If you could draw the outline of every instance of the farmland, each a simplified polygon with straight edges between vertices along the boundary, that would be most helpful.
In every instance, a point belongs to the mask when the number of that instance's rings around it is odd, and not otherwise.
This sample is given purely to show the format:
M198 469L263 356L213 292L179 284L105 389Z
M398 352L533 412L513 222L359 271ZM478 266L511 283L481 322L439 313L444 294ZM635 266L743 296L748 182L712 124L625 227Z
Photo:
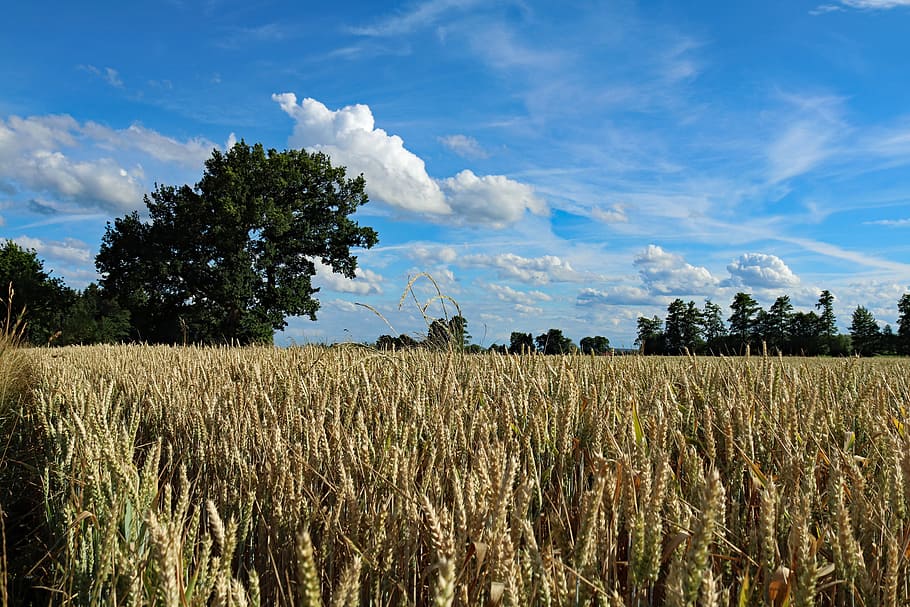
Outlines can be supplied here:
M3 589L12 604L24 597L45 604L202 605L474 605L478 604L721 605L908 605L910 434L910 366L901 359L702 358L469 355L421 350L394 353L353 346L328 348L194 348L103 346L3 351L4 388L2 486L5 531Z

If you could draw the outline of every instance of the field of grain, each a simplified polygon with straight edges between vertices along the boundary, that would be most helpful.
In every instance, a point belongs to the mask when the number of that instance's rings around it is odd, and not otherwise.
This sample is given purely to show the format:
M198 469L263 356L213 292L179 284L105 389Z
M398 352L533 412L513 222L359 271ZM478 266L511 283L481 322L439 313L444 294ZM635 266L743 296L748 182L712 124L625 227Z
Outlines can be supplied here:
M418 351L391 354L358 347L209 349L123 346L26 350L33 390L3 405L4 592L15 600L85 605L590 605L907 605L910 528L908 521L910 363L903 360L836 360L464 355Z

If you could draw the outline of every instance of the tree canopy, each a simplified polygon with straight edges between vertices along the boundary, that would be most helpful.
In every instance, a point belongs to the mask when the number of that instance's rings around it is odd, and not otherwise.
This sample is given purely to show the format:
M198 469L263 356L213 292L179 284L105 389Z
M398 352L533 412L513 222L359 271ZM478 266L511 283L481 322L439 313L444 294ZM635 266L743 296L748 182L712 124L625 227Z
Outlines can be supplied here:
M609 340L607 337L597 335L599 336L588 336L581 339L579 343L579 348L583 354L588 354L603 355L611 351Z
M333 167L327 155L299 150L278 151L240 142L225 153L215 150L205 165L203 177L194 187L160 185L144 199L151 221L145 221L135 212L108 224L96 262L104 291L131 313L133 338L156 343L199 342L270 342L274 331L285 328L288 315L302 315L314 319L319 306L312 283L319 262L348 278L354 278L358 260L349 250L355 247L371 247L379 240L375 231L349 218L367 200L364 177L346 178L344 167Z
M30 342L37 345L45 344L62 329L65 313L75 298L75 293L65 285L61 278L51 276L44 268L44 262L38 258L36 251L24 248L11 240L6 240L0 249L0 297L7 303L10 285L13 291L12 311L14 315L24 309L26 326L24 336Z
M849 328L851 336L852 346L855 352L862 356L867 356L874 353L879 345L880 336L880 330L877 324L873 313L863 306L858 306L854 311L852 315L852 321Z
M576 347L570 338L563 335L562 330L551 328L547 332L537 336L534 341L537 347L537 351L544 354L566 354L574 351Z

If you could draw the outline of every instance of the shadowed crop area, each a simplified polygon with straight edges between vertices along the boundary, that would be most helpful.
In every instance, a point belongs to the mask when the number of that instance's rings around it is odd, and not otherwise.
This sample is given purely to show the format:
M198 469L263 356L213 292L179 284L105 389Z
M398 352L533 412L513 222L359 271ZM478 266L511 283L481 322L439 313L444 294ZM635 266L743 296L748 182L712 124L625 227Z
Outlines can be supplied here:
M882 359L692 358L470 355L421 351L389 353L356 347L283 349L97 346L23 351L33 367L33 390L4 412L3 487L5 583L11 602L93 605L480 605L906 605L910 600L908 585L909 372L907 361Z

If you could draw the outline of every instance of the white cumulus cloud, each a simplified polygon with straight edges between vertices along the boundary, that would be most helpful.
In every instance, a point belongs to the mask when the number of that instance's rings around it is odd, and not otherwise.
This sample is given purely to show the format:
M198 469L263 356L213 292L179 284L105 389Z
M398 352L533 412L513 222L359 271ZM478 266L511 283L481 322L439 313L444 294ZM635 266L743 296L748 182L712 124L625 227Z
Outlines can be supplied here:
M370 196L402 210L439 218L453 216L458 222L477 223L500 227L519 220L526 210L539 214L546 213L546 205L529 186L501 176L478 176L467 169L450 178L439 180L430 177L423 160L405 147L402 138L376 127L370 106L359 104L331 110L315 99L305 98L298 103L294 93L273 94L272 99L296 122L290 145L328 154L336 164L344 165L354 174L361 173L365 175Z
M91 259L91 253L87 244L80 240L69 238L59 241L47 241L23 235L12 240L22 247L35 250L39 257L76 264L88 264Z
M367 105L359 104L332 111L315 99L305 98L298 103L294 93L284 93L271 96L296 123L290 142L293 146L326 152L335 163L347 166L352 172L365 174L371 195L401 209L414 212L446 215L452 212L438 184L427 174L424 161L406 148L401 138L376 128L372 112Z
M144 189L138 178L112 160L107 158L93 161L77 161L58 151L39 150L17 158L13 165L7 165L3 170L11 172L10 178L20 182L30 189L59 195L65 198L90 203L97 203L110 210L120 211L137 207L142 199Z
M543 308L536 306L531 306L523 304L515 304L514 308L520 315L525 316L532 316L537 317L541 316L544 312Z
M491 293L495 294L499 300L507 302L522 304L529 306L542 301L551 301L552 297L548 294L538 290L530 291L519 291L508 286L492 283L486 286Z
M364 268L356 269L356 279L349 279L340 274L333 272L331 267L317 260L314 261L317 271L313 281L314 286L337 292L350 293L359 295L382 294L381 284L384 279L380 274Z
M539 215L546 213L546 206L542 200L537 197L531 187L499 175L478 176L469 170L463 170L454 177L442 180L442 186L450 204L457 214L468 221L486 223L493 227L500 228L521 219L526 210Z
M652 244L644 251L634 258L634 262L645 285L651 293L666 295L676 295L701 293L716 285L718 281L707 268L694 266L686 262L682 256L664 251L661 247Z
M56 199L55 204L70 203L82 208L98 208L117 213L140 207L146 188L144 170L138 165L127 169L113 157L129 151L138 151L143 158L195 168L199 168L215 146L207 140L198 138L182 142L137 125L118 130L92 122L83 124L65 115L0 118L0 183L6 183L9 188L29 194L34 198Z
M426 263L452 263L458 258L458 254L454 248L446 246L434 246L416 245L409 250L408 255L413 259Z
M554 282L578 282L585 280L585 276L573 269L569 262L555 256L548 255L535 258L529 258L510 253L493 255L476 254L464 256L459 262L469 266L495 268L500 278L505 279L513 279L526 283L542 285Z
M794 287L799 285L799 279L779 257L773 255L758 253L746 253L730 263L727 268L732 278L726 282L732 286L746 286L756 288L769 288Z
M113 150L135 149L161 161L183 165L193 169L201 167L217 145L205 138L194 138L182 142L137 124L132 125L124 129L115 129L93 122L87 122L82 129L83 133L98 143L100 147Z
M605 290L590 288L582 289L576 299L576 306L585 307L603 305L651 305L657 303L654 297L645 289L633 286L618 285Z

